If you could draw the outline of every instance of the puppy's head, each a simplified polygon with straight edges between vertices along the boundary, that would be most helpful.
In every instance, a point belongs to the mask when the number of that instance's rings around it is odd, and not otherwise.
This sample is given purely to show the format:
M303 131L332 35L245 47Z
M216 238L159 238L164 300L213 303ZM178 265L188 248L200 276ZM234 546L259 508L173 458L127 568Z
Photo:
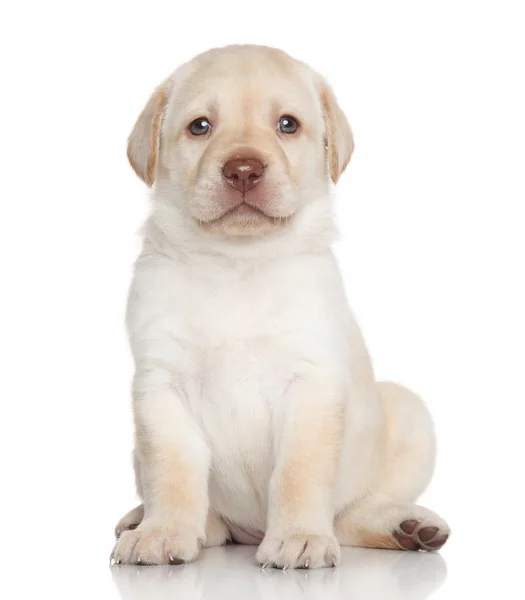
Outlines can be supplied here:
M137 121L129 138L128 158L136 173L150 186L156 182L159 194L169 198L201 231L229 236L257 236L270 234L287 226L298 212L311 201L326 196L330 178L335 183L347 165L354 147L350 127L331 90L317 74L304 64L277 50L258 46L231 46L206 52L181 67L154 92Z

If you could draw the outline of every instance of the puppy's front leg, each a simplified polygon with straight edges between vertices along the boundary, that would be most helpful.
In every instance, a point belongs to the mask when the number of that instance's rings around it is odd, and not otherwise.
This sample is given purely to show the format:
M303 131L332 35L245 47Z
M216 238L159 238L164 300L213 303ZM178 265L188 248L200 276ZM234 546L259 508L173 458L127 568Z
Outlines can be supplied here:
M124 531L117 542L112 556L116 563L139 564L177 564L194 560L205 542L205 529L208 510L208 485L209 451L202 439L192 418L184 406L176 390L166 384L159 385L159 376L154 382L151 371L145 379L136 378L134 393L134 412L136 431L136 451L139 458L144 500L144 518L136 530Z
M276 461L270 484L266 535L257 553L258 563L281 568L312 568L333 566L338 562L340 554L339 546L333 532L334 506L334 491L339 465L344 426L345 388L335 375L317 373L303 376L292 383L289 390L281 400L283 405L277 408L279 429L276 433Z

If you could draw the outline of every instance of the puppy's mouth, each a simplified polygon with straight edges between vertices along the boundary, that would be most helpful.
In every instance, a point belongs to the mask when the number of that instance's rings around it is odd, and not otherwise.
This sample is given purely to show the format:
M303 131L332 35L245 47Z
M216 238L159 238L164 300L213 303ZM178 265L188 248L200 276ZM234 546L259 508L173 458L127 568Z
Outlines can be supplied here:
M244 198L239 204L228 210L223 214L221 218L226 217L229 215L247 215L245 216L254 215L258 215L266 217L270 219L276 218L267 213L262 209L247 202Z
M233 219L240 222L238 224L247 223L253 223L259 221L264 221L267 223L278 223L292 215L276 216L267 211L264 206L259 206L250 202L245 194L240 201L223 212L219 216L212 219L199 219L200 223L204 225L212 225Z

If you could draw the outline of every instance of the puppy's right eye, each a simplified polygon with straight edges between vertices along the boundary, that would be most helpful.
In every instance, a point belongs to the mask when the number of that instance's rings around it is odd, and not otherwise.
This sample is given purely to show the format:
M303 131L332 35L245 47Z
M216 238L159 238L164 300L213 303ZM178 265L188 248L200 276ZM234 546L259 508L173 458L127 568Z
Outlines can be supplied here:
M190 132L194 135L198 136L208 134L211 130L211 125L207 119L201 117L196 119L190 123L189 128Z

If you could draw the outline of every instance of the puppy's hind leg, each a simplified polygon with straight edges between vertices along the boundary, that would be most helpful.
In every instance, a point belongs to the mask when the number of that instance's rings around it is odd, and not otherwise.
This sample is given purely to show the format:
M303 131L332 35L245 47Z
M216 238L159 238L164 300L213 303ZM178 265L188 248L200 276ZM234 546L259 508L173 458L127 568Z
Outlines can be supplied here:
M386 449L382 470L373 488L367 497L348 507L336 518L335 527L337 537L341 545L380 548L433 551L442 547L451 533L447 523L433 512L413 503L430 482L435 462L435 442L434 429L429 413L420 398L404 387L391 383L379 383L378 387L385 415L386 429Z
M136 529L142 521L144 517L144 507L142 503L140 505L131 510L119 520L115 528L115 535L117 539L124 531ZM133 451L133 464L136 489L139 496L142 500L143 495L142 474L141 470L140 459L136 450Z
M374 496L365 502L350 508L337 517L335 527L336 535L341 545L384 549L437 551L446 543L451 531L446 522L433 512L424 507L407 502L396 502L393 498Z
M128 512L125 516L122 517L118 523L115 528L115 535L117 539L123 531L136 529L137 527L142 521L144 517L144 507L142 503L136 507Z

